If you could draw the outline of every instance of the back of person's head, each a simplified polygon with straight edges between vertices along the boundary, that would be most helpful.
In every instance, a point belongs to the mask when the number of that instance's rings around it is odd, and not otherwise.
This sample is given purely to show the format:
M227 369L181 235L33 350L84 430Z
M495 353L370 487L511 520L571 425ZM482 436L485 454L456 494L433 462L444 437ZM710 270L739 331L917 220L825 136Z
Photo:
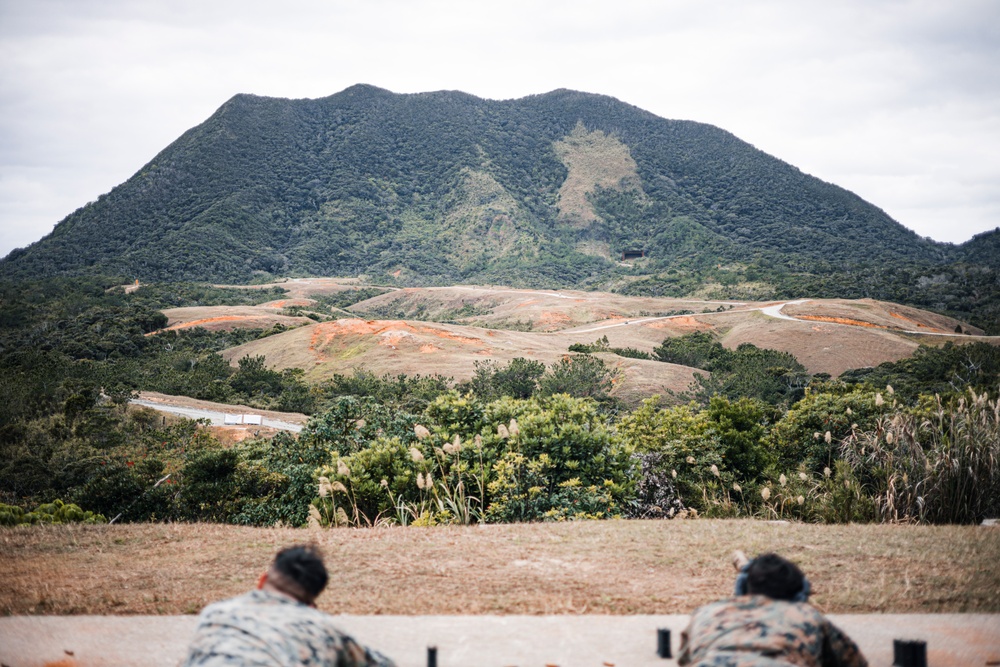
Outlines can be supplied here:
M763 595L776 600L784 600L793 601L808 595L805 577L797 565L773 553L767 553L759 556L752 561L747 568L746 573L747 577L746 582L747 593L754 595Z
M268 580L270 584L306 604L312 604L328 584L328 574L322 559L322 555L317 547L309 545L298 545L283 549L277 553L268 573Z

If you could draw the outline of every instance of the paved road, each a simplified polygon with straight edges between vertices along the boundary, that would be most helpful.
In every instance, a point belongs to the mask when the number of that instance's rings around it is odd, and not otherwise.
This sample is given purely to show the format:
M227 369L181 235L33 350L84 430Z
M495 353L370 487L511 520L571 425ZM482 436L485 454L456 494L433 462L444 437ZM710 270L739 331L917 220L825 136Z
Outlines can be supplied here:
M158 411L165 412L193 419L208 419L212 425L225 425L225 414L245 414L204 409L174 406L158 402L141 399L133 399L131 404L148 407ZM262 425L281 430L299 432L303 429L301 425L262 417ZM247 412L254 414L253 410Z
M685 317L703 317L718 314L724 314L757 310L768 316L783 320L799 322L811 322L811 320L802 320L784 313L783 308L788 305L795 305L811 301L811 299L799 299L777 303L767 306L761 306L746 308L736 308L718 313L712 312L630 319L625 321L601 325L585 329L578 329L568 330L572 333L590 333L622 326L640 325L648 322ZM969 338L967 334L947 332L931 332L918 330L889 329L893 333L907 333L931 336L957 337L964 339ZM852 324L844 324L832 323L841 326L857 326Z
M668 667L676 664L675 660L656 657L656 629L671 629L674 656L688 617L680 615L644 616L339 616L337 625L363 642L381 650L401 667L424 667L427 663L427 646L437 646L439 667L543 667ZM194 616L74 617L0 617L0 663L14 667L42 667L48 662L67 660L59 666L104 667L123 665L148 665L152 667L174 667L182 657L197 620ZM831 615L831 620L856 640L873 667L892 665L892 639L920 639L927 642L928 664L937 667L983 667L1000 662L1000 615L966 614L917 615L872 615Z
M781 310L787 305L794 305L804 303L810 301L810 299L801 299L797 300L784 302L761 308L759 309L766 315L780 319L795 321L802 321L785 314Z

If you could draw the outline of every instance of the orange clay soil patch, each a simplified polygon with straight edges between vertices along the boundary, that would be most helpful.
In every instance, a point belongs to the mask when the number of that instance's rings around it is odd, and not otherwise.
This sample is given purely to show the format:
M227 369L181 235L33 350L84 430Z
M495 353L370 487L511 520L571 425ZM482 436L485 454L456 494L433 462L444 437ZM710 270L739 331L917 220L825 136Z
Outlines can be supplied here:
M449 340L468 345L480 345L484 343L481 339L472 337L459 335L447 330L424 327L420 327L417 331L424 334L433 335Z
M817 321L864 327L882 329L889 329L889 327L855 319L838 317L813 315L796 315L795 317L802 320Z
M920 328L925 328L930 329L936 327L931 327L918 321L914 319L893 311L889 311L889 315L894 318L903 320L907 322L915 325Z
M655 329L665 329L669 328L705 330L714 328L712 325L702 322L690 316L684 316L680 317L673 317L642 323L642 326Z
M328 361L329 357L323 353L322 349L330 346L335 338L348 335L363 336L371 335L376 332L368 321L357 319L347 319L321 323L313 326L308 349L318 362Z
M310 352L320 361L326 361L330 358L321 351L339 337L354 336L371 337L378 336L378 345L397 347L404 339L413 337L417 334L433 336L467 345L483 346L483 341L478 338L457 334L445 329L423 326L415 326L403 321L370 321L358 319L343 319L319 324L314 327L309 345ZM435 350L426 350L421 347L421 352L433 351L440 348L426 343L423 347L431 347Z
M279 309L296 306L307 307L315 304L316 303L313 299L298 298L296 299L290 299L278 300L260 304L259 307L266 308L274 308Z
M0 528L0 557L4 564L4 586L0 587L0 614L192 614L211 602L248 591L278 548L314 540L322 549L337 584L317 602L325 612L353 614L682 614L732 591L733 571L728 557L737 547L751 554L774 550L798 562L812 582L815 602L830 613L1000 612L1000 530L971 526L844 525L774 524L761 521L700 519L664 521L598 521L458 527L309 530L196 524L156 524L32 526Z
M402 343L405 339L415 337L411 332L387 331L379 335L377 343L382 346L395 347Z
M543 311L538 317L538 323L545 325L560 325L571 321L570 316L564 313L560 313L549 311Z

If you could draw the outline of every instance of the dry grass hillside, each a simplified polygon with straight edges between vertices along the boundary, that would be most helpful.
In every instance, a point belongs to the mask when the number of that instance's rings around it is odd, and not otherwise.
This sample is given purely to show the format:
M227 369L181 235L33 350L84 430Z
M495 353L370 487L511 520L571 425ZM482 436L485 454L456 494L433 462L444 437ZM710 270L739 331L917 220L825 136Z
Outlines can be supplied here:
M312 300L287 300L256 306L217 306L187 307L167 309L163 311L168 318L167 330L176 330L197 327L202 327L209 330L227 330L235 328L269 328L277 324L292 328L313 322L309 318L283 315L281 311L287 305L297 304L302 305L311 304Z
M492 328L552 332L608 320L620 320L669 315L684 311L697 312L746 305L741 302L732 302L628 296L598 292L508 289L501 287L452 286L448 287L414 288L396 290L356 304L348 309L367 319L416 319L454 322L460 324Z
M269 365L279 369L298 367L305 369L308 380L321 380L334 374L363 369L379 374L385 373L415 375L439 374L461 380L471 378L477 361L493 360L505 362L521 356L552 364L567 353L569 343L593 341L592 334L551 334L498 330L430 322L387 320L342 319L313 324L229 349L224 354L230 361L248 355L265 355ZM615 394L627 399L659 393L683 391L692 382L693 369L672 364L625 358L607 354L601 356L618 371Z
M752 554L773 550L795 559L810 576L817 604L835 613L1000 612L1000 530L975 526L821 525L699 519L663 521L606 521L459 527L314 530L195 524L157 524L30 526L0 529L0 557L5 564L5 581L0 590L0 614L196 614L206 603L247 591L278 547L311 540L323 547L328 565L335 574L337 593L320 598L321 609L352 614L646 614L683 613L732 591L733 572L728 555L737 547Z
M303 368L311 381L362 368L375 373L440 374L460 381L472 376L477 361L494 360L502 363L521 356L551 364L567 353L571 343L589 343L606 336L611 346L650 352L666 338L698 331L712 331L726 347L735 347L745 342L792 353L813 373L825 372L835 376L849 369L876 365L910 356L919 344L940 345L947 341L997 340L980 336L982 332L957 320L906 306L870 300L799 300L787 302L744 302L624 296L597 292L533 290L475 286L394 289L341 310L327 312L310 297L363 288L358 282L335 279L300 279L278 283L289 291L286 299L255 306L168 309L169 327L204 326L209 328L258 327L280 322L298 328L227 350L224 356L233 361L245 355L263 355L274 369ZM608 355L603 357L617 369L615 394L626 400L688 388L694 372L691 368ZM283 309L295 305L343 318L349 312L359 317L316 322L307 318L283 315Z

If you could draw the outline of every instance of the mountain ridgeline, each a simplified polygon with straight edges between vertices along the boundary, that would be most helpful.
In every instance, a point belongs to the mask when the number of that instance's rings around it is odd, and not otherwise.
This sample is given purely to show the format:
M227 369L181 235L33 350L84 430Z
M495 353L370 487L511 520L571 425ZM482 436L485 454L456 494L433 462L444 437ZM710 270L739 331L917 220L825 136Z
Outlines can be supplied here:
M281 275L363 275L373 282L416 285L480 282L542 287L600 288L632 293L679 295L709 290L711 295L754 298L802 295L888 298L962 315L997 307L997 231L958 247L921 238L851 192L816 179L717 128L697 122L666 120L609 97L563 90L515 100L487 101L457 91L399 95L372 86L358 85L321 100L289 100L237 94L204 123L186 132L126 182L65 218L46 238L0 261L0 278L19 278L98 272L144 281L247 281Z

